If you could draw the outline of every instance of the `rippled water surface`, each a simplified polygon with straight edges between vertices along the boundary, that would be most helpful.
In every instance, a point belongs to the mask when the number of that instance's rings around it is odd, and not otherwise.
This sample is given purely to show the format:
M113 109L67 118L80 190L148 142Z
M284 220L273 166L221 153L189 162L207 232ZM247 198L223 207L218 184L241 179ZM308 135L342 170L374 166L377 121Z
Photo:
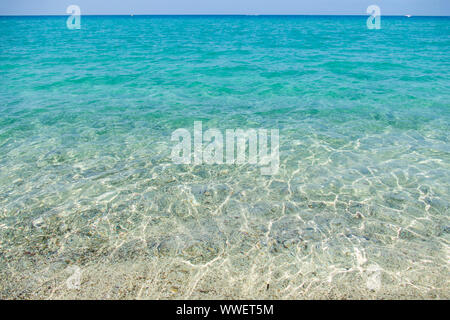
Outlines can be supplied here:
M382 30L366 30L366 17L96 17L82 17L82 30L67 30L66 17L0 18L0 298L445 298L449 299L450 212L450 18L382 17ZM171 133L178 128L192 130L194 121L202 121L204 128L263 128L280 130L280 170L275 176L263 176L256 165L174 165L171 160ZM67 284L77 273L81 276L78 289Z

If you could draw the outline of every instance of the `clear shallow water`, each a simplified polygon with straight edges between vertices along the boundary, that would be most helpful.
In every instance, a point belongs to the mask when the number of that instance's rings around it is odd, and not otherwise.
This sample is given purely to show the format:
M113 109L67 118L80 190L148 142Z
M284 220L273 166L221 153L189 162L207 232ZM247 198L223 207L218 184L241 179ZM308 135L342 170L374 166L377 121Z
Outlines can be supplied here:
M382 30L366 30L366 17L134 17L82 17L82 30L66 30L66 17L0 18L0 297L7 298L432 298L449 298L450 108L450 18L382 18ZM262 176L257 166L187 166L171 164L171 133L180 126L191 130L198 119L205 128L276 128L280 130L280 170L276 176ZM80 290L67 288L66 280L78 266L81 271Z

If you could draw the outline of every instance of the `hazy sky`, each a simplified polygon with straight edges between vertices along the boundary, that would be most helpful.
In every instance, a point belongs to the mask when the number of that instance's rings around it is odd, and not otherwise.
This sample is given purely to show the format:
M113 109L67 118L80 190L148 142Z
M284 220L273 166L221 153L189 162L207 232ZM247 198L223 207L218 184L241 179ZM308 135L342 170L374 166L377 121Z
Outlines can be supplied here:
M0 0L0 15L65 15L67 7L72 4L80 6L82 14L215 14L349 14L366 14L366 8L373 3L381 8L381 15L402 15L406 14L419 15L441 15L450 16L450 0L68 0Z

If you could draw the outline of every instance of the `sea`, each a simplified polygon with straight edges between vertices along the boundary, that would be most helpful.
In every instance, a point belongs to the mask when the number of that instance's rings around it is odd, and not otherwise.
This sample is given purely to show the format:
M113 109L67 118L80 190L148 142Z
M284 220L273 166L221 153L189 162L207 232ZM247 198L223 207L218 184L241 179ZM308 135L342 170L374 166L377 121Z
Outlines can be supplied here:
M68 29L66 16L0 17L0 299L13 299L450 299L450 17L381 17L380 29L368 29L366 16L133 16L81 16L80 29ZM172 158L173 133L180 128L194 135L194 122L202 122L203 130L214 129L225 134L226 130L279 130L279 167L273 174L262 174L258 163L175 163Z

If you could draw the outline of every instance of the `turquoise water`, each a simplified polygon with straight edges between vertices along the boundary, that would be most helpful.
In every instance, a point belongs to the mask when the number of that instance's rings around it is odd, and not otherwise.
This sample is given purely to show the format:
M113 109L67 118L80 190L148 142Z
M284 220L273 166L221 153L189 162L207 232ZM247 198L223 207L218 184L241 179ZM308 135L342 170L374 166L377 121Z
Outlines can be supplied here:
M382 17L380 30L366 30L366 17L232 17L155 17L81 17L81 30L67 30L65 17L0 17L0 298L449 298L450 113L450 18ZM194 121L202 121L204 128L280 129L280 170L275 176L263 176L256 165L178 165L171 163L172 132L179 128L193 129ZM79 289L68 287L66 280L73 275L76 267L81 273Z

